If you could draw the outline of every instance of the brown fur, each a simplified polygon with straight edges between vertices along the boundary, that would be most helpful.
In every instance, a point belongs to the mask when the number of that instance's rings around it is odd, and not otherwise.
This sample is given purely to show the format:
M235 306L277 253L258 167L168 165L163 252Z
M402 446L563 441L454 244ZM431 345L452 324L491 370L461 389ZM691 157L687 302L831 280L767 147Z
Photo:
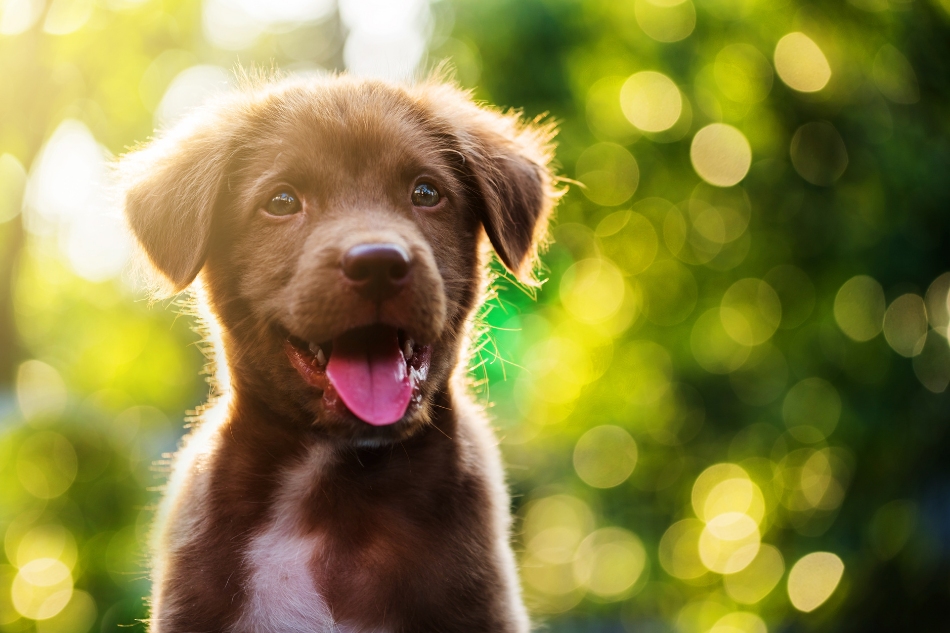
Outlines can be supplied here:
M321 80L260 82L203 109L162 137L123 158L120 167L127 220L151 262L174 292L194 282L220 335L230 383L215 415L208 415L177 457L155 539L152 631L250 631L523 632L528 626L509 543L509 503L497 448L485 418L469 400L465 391L464 359L470 321L482 297L487 240L509 270L526 282L556 196L549 167L551 130L474 104L466 93L436 80L410 87L340 77ZM392 426L374 427L326 408L320 395L291 366L281 347L288 333L309 341L323 341L352 328L377 321L404 329L416 340L432 346L431 372L404 418ZM388 241L403 246L413 257L412 280L401 294L375 305L341 283L340 258L351 245ZM292 185L304 202L302 214L276 218L260 211L277 185ZM421 174L436 183L447 200L432 212L412 208L408 192ZM290 543L302 543L299 550L280 549Z

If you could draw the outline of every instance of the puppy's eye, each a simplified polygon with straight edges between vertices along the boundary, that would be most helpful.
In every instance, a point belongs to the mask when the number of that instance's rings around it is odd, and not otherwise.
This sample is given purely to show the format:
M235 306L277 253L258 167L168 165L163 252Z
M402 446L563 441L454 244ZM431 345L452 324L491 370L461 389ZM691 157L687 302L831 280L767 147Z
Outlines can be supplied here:
M439 191L433 186L427 183L422 183L417 185L413 191L411 198L414 205L420 207L433 207L437 205L441 198Z
M273 196L266 206L266 210L270 215L281 216L291 215L297 213L302 209L301 204L295 195L287 191L283 191Z

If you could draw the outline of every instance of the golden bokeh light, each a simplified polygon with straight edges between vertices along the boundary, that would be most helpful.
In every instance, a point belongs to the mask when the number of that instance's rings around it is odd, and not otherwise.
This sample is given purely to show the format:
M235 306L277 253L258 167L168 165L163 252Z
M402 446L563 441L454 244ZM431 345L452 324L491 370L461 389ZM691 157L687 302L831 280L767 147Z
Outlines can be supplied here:
M774 546L762 543L756 556L748 566L738 572L724 576L723 583L726 592L732 599L741 604L756 604L767 596L778 585L784 574L785 567L783 558L779 550Z
M634 74L627 79L620 92L621 106L626 117L635 126L644 132L661 132L672 127L680 117L683 101L679 90L674 82L667 76L653 71L643 71Z
M710 570L722 574L729 574L739 572L750 564L758 552L761 542L758 526L754 520L746 514L738 512L729 512L715 517L708 521L700 537L698 546L702 563Z
M75 567L78 555L76 540L72 533L61 525L53 524L47 524L33 528L19 539L14 561L19 567L23 567L32 560L43 558L55 559L61 561L71 570Z
M776 71L782 81L795 90L802 92L817 92L826 86L832 75L830 66L824 54L818 45L804 33L794 32L782 37L777 44L774 53L774 60Z
M749 44L732 44L723 48L717 55L713 70L715 80L722 93L735 102L750 104L760 102L768 96L773 83L773 68L759 50Z
M879 283L870 276L858 275L850 279L842 285L835 297L834 308L835 319L841 330L849 337L860 342L872 339L882 331L886 307L883 289Z
M75 450L69 440L59 434L49 431L31 435L21 446L17 456L16 471L22 486L33 495L41 499L51 499L62 495L72 484L77 474L78 462Z
M723 229L722 237L725 242L732 242L744 235L751 219L752 211L751 202L745 190L740 186L725 188L716 187L701 181L694 189L690 197L689 208L690 216L694 218L707 207L713 207L720 219Z
M802 442L811 443L822 441L832 433L838 424L842 408L841 399L836 388L826 380L816 377L810 377L802 380L790 389L785 397L782 410L785 423L793 437Z
M737 342L746 346L758 345L770 339L781 322L782 309L778 296L772 288L762 280L748 278L737 281L724 293L721 303L720 315L725 331Z
M646 551L641 541L635 534L620 528L609 527L600 529L590 534L578 547L574 568L578 583L586 586L590 592L604 600L613 601L625 598L641 577L646 567L647 559Z
M928 324L926 307L923 299L915 294L909 293L899 297L892 302L885 313L883 327L885 338L893 350L904 357L914 357L922 352L927 338Z
M746 612L735 612L726 615L719 619L714 626L710 629L708 633L768 633L767 627L763 620L758 616L752 613Z
M701 519L709 520L720 515L728 513L742 513L747 515L758 523L761 523L765 516L765 502L761 490L757 484L746 478L737 477L725 480L716 485L708 494L706 498Z
M658 237L652 223L644 216L633 211L620 211L609 215L600 222L595 232L600 241L604 254L620 268L622 272L628 275L635 275L647 269L655 259L659 245Z
M721 251L725 240L725 225L721 216L716 208L702 201L692 201L684 205L687 209L686 214L679 208L674 208L667 214L663 224L663 235L666 246L677 259L692 265L709 263Z
M711 373L718 374L727 374L740 368L750 356L751 348L738 342L728 334L723 324L720 308L713 308L702 314L696 321L691 332L690 341L690 348L695 359L702 368Z
M849 469L841 455L835 450L827 448L819 450L804 448L790 452L779 461L776 477L773 482L775 490L779 495L783 506L795 512L809 513L816 509L821 510L833 510L839 506L843 500L847 480L850 476Z
M632 197L639 184L639 170L638 165L632 154L624 147L615 143L603 142L588 147L578 158L576 164L576 179L585 185L581 190L588 199L597 204L605 206L621 205Z
M704 470L697 478L691 490L691 502L694 512L700 520L707 521L715 516L706 514L706 506L710 493L722 483L731 480L744 480L749 481L749 477L746 471L736 464L728 463L719 463L711 466ZM733 511L744 512L748 507L741 510L729 509L725 511ZM750 490L749 505L751 505L751 488Z
M621 108L620 91L627 78L619 76L608 76L598 80L588 89L586 103L586 118L588 126L593 134L600 140L628 144L637 140L642 135L629 121Z
M832 124L824 121L805 123L796 131L791 140L790 153L793 166L800 176L810 183L819 186L831 186L842 176L846 169L849 161L847 149L841 136Z
M97 618L98 611L94 598L88 593L81 590L74 590L69 601L62 611L48 619L36 621L36 633L86 633L91 630Z
M59 415L65 407L67 397L65 384L56 369L47 364L37 360L30 360L20 365L17 374L16 392L19 405L24 417L28 419L36 417L53 417Z
M696 27L696 10L692 0L683 0L676 2L665 0L635 0L635 15L638 24L645 34L656 41L667 43L681 41L690 35Z
M622 274L612 262L599 258L591 258L577 262L566 271L561 279L560 294L562 304L578 320L587 323L597 323L607 320L620 310L624 297L625 287Z
M573 455L573 463L578 476L587 484L596 488L609 488L617 486L627 480L636 466L638 455L636 443L627 431L619 427L611 425L601 425L588 430L577 442Z
M736 128L726 124L714 123L703 128L696 133L691 144L690 155L693 166L699 176L712 185L727 187L737 184L745 177L751 165L752 155L751 148L745 136Z
M872 75L875 83L882 94L888 99L899 104L912 104L918 102L920 98L920 92L917 78L913 68L907 59L900 51L890 44L885 44L878 52L874 60Z
M593 516L588 506L578 498L567 495L553 495L528 504L524 522L524 541L527 549L522 562L522 573L528 587L545 595L561 598L545 602L546 610L555 612L569 608L582 599L583 593L578 591L580 584L576 579L574 571L574 560L578 546L593 528Z
M572 559L577 546L593 528L593 515L587 504L575 497L568 495L553 495L533 502L528 505L524 521L524 538L527 547L539 555L541 559L553 562L564 562Z
M672 576L684 580L696 579L707 573L707 569L699 557L699 541L705 527L702 521L694 519L685 519L670 526L661 538L659 546L659 561L664 570Z
M22 567L13 581L11 590L13 603L17 611L25 617L37 620L51 618L64 609L72 597L73 583L69 568L61 561L48 558L42 558L31 561Z
M921 353L913 358L913 369L920 382L930 391L934 393L943 393L950 384L950 345L944 336L934 335L935 330L927 335L925 343Z
M828 600L838 586L844 571L844 565L842 561L837 555L827 552L816 552L802 557L792 568L789 574L787 587L790 600L793 606L797 609L804 612L810 612L816 609Z
M929 286L925 295L926 314L931 327L942 336L947 337L950 324L950 271L936 278Z

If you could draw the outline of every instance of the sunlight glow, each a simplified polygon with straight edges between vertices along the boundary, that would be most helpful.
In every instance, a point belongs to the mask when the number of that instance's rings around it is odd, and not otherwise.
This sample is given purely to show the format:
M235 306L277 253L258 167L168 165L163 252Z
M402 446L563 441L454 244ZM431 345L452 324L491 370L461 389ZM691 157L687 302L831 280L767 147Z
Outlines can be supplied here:
M678 88L668 76L653 71L644 71L632 75L624 84L620 93L621 105L624 113L630 122L641 130L648 132L660 132L671 128L679 119L682 109L682 99Z
M826 86L831 77L831 69L825 56L816 43L803 33L795 32L785 36L777 43L774 55L775 68L779 76L789 87L801 92L817 92Z
M826 552L816 552L802 557L793 567L788 578L788 595L794 607L802 612L810 612L816 609L828 600L838 586L844 571L844 565L840 558L834 554Z
M729 125L716 123L706 126L697 132L691 144L690 155L695 170L703 179L713 185L724 187L735 185L745 177L751 165L752 156L751 147L741 131Z
M574 450L573 461L578 476L587 484L596 488L612 488L627 480L635 468L638 456L636 443L627 431L619 427L611 425L602 425L590 429L578 440Z

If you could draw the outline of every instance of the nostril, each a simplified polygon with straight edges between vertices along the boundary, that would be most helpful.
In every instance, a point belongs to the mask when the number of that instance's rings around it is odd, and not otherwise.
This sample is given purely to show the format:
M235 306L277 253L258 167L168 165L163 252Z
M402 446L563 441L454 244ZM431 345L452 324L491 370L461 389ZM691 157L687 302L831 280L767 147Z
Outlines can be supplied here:
M407 278L411 268L411 259L406 249L397 244L387 243L366 243L352 247L343 256L341 264L344 275L357 286L362 294L376 298L383 298L393 295Z

